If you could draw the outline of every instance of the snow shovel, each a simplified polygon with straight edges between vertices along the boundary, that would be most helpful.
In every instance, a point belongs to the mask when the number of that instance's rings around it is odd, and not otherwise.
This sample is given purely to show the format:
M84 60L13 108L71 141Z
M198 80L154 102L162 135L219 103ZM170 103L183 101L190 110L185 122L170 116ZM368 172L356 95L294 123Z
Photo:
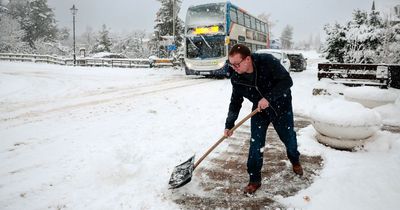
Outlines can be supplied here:
M208 155L224 140L228 137L222 136L212 147L208 149L206 153L195 163L194 162L195 157L194 155L191 157L186 161L179 165L175 167L171 175L169 182L169 189L173 189L181 187L191 181L193 171L205 158ZM255 109L255 110L244 118L238 123L229 131L233 132L239 127L246 121L254 115L259 112L259 109Z

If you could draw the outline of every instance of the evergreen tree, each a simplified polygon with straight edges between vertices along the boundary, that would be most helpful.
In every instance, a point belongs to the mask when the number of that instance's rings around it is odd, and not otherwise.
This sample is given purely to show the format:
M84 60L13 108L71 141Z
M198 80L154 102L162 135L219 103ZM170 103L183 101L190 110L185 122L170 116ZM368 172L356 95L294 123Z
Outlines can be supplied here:
M92 53L105 52L111 52L111 48L112 44L111 40L109 36L109 31L107 28L105 24L102 25L102 29L99 33L99 36L93 48Z
M155 32L155 36L152 40L153 43L158 43L163 40L163 36L173 36L173 17L175 17L175 43L178 47L182 46L183 35L184 27L183 22L178 16L180 10L180 6L183 0L158 0L161 4L160 10L156 13L156 17L155 21L156 25L154 26ZM152 44L155 46L157 44Z
M369 15L365 12L357 10L353 14L353 20L348 22L348 31L346 37L348 44L346 47L347 52L344 58L344 62L355 63L374 63L378 54L377 50L378 46L382 46L381 40L382 26L383 26L381 18L379 16L379 12L372 11Z
M293 40L292 42L293 36L293 27L289 25L287 25L283 30L281 36L281 41L283 50L284 49L291 49L293 44Z
M383 27L383 21L381 17L379 12L375 11L372 11L369 15L369 17L368 21L369 25L380 28Z
M9 3L10 12L14 18L18 20L20 24L22 29L25 31L25 35L23 39L26 42L33 48L35 48L34 42L39 39L52 42L56 39L57 33L57 29L53 10L47 6L47 0L31 0L29 1L15 1Z
M326 43L326 47L323 51L325 54L326 59L330 60L332 62L338 62L343 63L344 61L344 56L346 52L345 47L346 45L347 47L346 32L346 28L337 23L333 25L328 24L324 26L324 29L327 35Z
M367 24L367 19L368 15L367 12L359 10L360 9L358 9L353 12L353 20L352 22L357 25Z

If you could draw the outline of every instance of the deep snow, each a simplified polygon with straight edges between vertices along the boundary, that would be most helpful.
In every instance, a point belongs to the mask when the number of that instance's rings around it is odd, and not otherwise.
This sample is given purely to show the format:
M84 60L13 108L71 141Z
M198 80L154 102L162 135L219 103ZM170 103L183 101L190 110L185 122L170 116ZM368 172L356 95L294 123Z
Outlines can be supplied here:
M214 80L186 77L182 71L171 69L130 69L69 67L40 64L0 62L0 209L179 209L178 205L171 201L167 183L174 166L184 161L194 153L200 155L222 135L230 96L231 86L229 80ZM275 197L290 208L319 209L397 209L399 205L400 189L400 134L387 131L378 131L373 142L366 145L365 149L355 152L338 151L319 144L314 137L316 131L311 125L298 132L299 149L302 154L321 155L324 159L324 166L320 175L310 187L289 198ZM344 100L342 96L312 96L312 88L317 85L316 64L321 61L317 54L305 52L309 65L306 71L292 74L294 85L292 91L295 115L309 116L314 106L334 98ZM382 122L400 126L399 104L392 104L374 109L387 118ZM191 183L180 189L192 193L202 193L196 185ZM252 104L245 102L240 118L249 113ZM398 90L389 90L396 94Z

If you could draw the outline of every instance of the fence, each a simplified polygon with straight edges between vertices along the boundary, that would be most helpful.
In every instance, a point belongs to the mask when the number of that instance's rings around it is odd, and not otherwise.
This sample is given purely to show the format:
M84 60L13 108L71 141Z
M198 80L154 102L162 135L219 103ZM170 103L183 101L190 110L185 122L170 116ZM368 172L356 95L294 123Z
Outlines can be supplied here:
M84 58L76 58L77 66L85 66L108 67L136 68L142 68L165 67L170 67L180 65L180 63L175 61L172 59L163 59L159 58L151 59L139 59L101 58L94 58L86 57ZM72 58L63 58L47 55L24 54L4 53L0 53L0 60L13 61L27 62L42 63L54 64L63 65L68 65L72 66L74 63Z
M378 86L382 88L392 87L396 88L400 88L400 65L396 64L359 64L337 63L318 63L318 80L323 78L327 78L331 79L335 82L344 84L350 86L357 86L361 85Z

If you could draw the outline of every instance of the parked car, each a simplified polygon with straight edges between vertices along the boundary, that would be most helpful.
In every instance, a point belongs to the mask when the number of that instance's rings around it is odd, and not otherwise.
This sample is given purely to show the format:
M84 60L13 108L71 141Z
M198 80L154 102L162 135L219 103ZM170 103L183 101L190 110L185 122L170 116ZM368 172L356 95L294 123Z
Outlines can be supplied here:
M287 55L287 53L281 50L275 49L259 49L261 50L257 50L256 53L264 54L270 54L272 55L280 61L280 62L285 68L289 73L290 69L290 61Z
M303 55L302 53L288 53L288 57L290 61L290 69L293 71L301 71L306 70L307 64L307 60Z

